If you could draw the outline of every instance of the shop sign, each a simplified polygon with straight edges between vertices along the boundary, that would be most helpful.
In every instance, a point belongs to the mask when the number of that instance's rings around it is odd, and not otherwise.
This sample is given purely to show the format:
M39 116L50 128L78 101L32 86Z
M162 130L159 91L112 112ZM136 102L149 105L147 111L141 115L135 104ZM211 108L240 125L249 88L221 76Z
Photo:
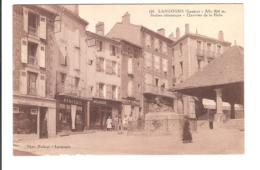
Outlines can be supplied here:
M62 100L62 102L66 104L79 105L83 105L82 101L74 98L64 97Z
M98 104L106 105L107 103L107 101L103 100L93 100L93 103Z

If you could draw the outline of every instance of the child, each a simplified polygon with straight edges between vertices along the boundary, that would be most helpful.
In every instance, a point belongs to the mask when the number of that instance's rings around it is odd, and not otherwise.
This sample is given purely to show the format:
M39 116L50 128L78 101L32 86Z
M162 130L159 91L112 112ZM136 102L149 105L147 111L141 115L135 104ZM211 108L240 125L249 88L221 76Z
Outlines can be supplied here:
M107 127L107 131L110 131L112 128L112 120L110 116L109 116L106 122Z

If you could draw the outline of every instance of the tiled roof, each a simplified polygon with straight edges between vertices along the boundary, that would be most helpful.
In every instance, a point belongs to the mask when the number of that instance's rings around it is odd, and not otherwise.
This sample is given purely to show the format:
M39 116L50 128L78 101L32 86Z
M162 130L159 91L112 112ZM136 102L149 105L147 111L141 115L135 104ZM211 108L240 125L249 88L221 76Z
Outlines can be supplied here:
M215 86L220 85L243 82L244 80L244 59L243 48L238 46L232 46L224 52L224 54L218 58L214 60L203 69L203 70L196 73L182 83L177 85L173 88L174 92L176 90L189 89L203 87Z

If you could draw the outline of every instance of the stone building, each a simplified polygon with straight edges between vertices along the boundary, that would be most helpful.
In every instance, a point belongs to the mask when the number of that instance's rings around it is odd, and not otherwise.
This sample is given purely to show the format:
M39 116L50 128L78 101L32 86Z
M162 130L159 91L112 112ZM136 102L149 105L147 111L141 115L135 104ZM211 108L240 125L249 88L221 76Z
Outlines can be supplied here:
M85 36L86 38L85 30L88 22L79 17L78 12L78 5L40 5L49 11L55 12L57 15L55 19L55 44L52 45L58 50L53 56L53 60L52 65L54 66L51 72L52 81L55 85L54 90L56 102L56 128L57 133L68 133L72 131L82 131L86 126L87 128L89 101L86 86L87 78L86 69L87 65L86 48Z
M195 73L202 70L209 63L216 58L222 55L225 50L230 47L231 43L224 40L224 35L223 31L219 31L218 38L214 38L203 35L197 33L191 33L190 31L189 24L185 24L185 32L183 36L180 36L180 30L178 27L176 30L176 37L173 37L175 42L172 46L173 54L172 65L173 85L177 85L185 80ZM192 97L181 95L176 94L176 99L174 105L176 106L175 111L179 113L184 113L189 115L190 117L195 118L195 109L196 111L195 105L196 101Z
M56 111L55 94L53 90L56 84L52 83L51 69L53 69L53 56L56 50L56 48L52 45L55 43L54 32L54 23L56 15L55 13L48 11L36 5L14 5L13 8L13 116L14 134L18 133L35 134L39 137L55 136L56 132Z
M88 56L87 65L87 75L88 79L87 84L87 91L89 92L91 99L89 119L89 129L97 128L102 129L106 127L106 119L110 116L114 118L120 115L122 110L121 95L121 59L120 44L119 42L108 37L104 36L104 22L100 22L96 24L96 33L86 31L87 39L86 37L87 47L87 51L86 55Z
M140 111L143 115L148 112L171 111L173 110L173 94L167 90L171 87L172 73L171 69L172 61L171 46L173 41L165 36L165 31L163 28L158 30L158 32L149 29L141 25L135 25L130 22L130 15L131 14L127 13L122 17L122 21L114 25L107 35L108 37L126 40L127 41L141 48L142 52L141 56L141 60L144 64L141 67L142 78L141 89L141 94L142 94Z

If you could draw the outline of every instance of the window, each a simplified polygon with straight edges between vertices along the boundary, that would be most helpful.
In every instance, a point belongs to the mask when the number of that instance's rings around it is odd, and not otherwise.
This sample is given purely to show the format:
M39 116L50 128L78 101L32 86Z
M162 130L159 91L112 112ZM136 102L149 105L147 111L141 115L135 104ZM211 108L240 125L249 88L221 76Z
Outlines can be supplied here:
M201 41L197 41L197 49L200 50L201 48L201 43L202 45Z
M172 69L173 77L175 77L175 66L172 66Z
M117 88L114 84L112 87L112 99L117 99L117 94L116 96L117 92L116 94Z
M164 73L167 73L168 71L168 60L166 59L162 59L162 65L163 69L162 67Z
M183 75L183 62L180 62L181 75Z
M151 47L151 36L147 34L145 36L145 46L149 48Z
M97 57L96 60L96 71L99 72L104 72L104 58L100 57Z
M152 84L152 75L147 73L146 75L145 73L145 84Z
M38 33L38 22L39 22L38 20L39 16L37 14L30 12L28 14L28 30L29 34L35 35L35 37Z
M162 51L163 53L167 53L167 43L163 42L162 47Z
M117 64L116 61L112 61L112 74L115 75L116 75L116 70L117 66L116 68Z
M155 69L159 71L160 69L160 57L158 56L154 56L154 65Z
M158 87L159 87L159 78L155 78L155 86Z
M106 84L106 98L111 99L112 99L112 85Z
M106 60L105 64L106 62L106 69L105 70L107 74L112 74L112 61L110 60Z
M60 64L66 66L67 64L67 57L68 53L67 50L67 46L65 46L64 49L64 54L61 54L60 57Z
M61 83L63 83L64 84L66 80L66 74L64 73L60 73L61 79Z
M97 43L97 51L102 51L103 49L103 42L98 40Z
M75 77L75 88L78 88L79 87L79 83L80 79L77 77Z
M160 46L159 41L156 37L154 40L154 47L155 51L159 51Z
M207 43L207 50L210 51L211 49L211 43Z
M104 92L105 94L104 88L104 84L103 83L99 83L98 88L99 92L98 97L104 98L105 97Z
M28 43L28 64L36 65L37 63L37 51L38 45L37 43L29 42Z
M183 53L183 44L181 42L179 45L180 55L184 54Z
M128 74L133 74L133 59L132 58L128 58Z
M217 45L217 53L220 54L221 52L221 45Z
M75 56L74 61L74 69L76 70L80 70L80 49L78 48L74 48L74 58Z
M198 70L201 70L201 63L202 61L201 60L197 60L198 66Z
M112 56L116 56L116 47L113 45L111 45L111 54Z
M31 95L36 95L36 88L37 74L36 73L28 72L28 94Z
M151 68L152 66L152 54L150 53L145 52L144 56L145 62L146 69L147 68Z

